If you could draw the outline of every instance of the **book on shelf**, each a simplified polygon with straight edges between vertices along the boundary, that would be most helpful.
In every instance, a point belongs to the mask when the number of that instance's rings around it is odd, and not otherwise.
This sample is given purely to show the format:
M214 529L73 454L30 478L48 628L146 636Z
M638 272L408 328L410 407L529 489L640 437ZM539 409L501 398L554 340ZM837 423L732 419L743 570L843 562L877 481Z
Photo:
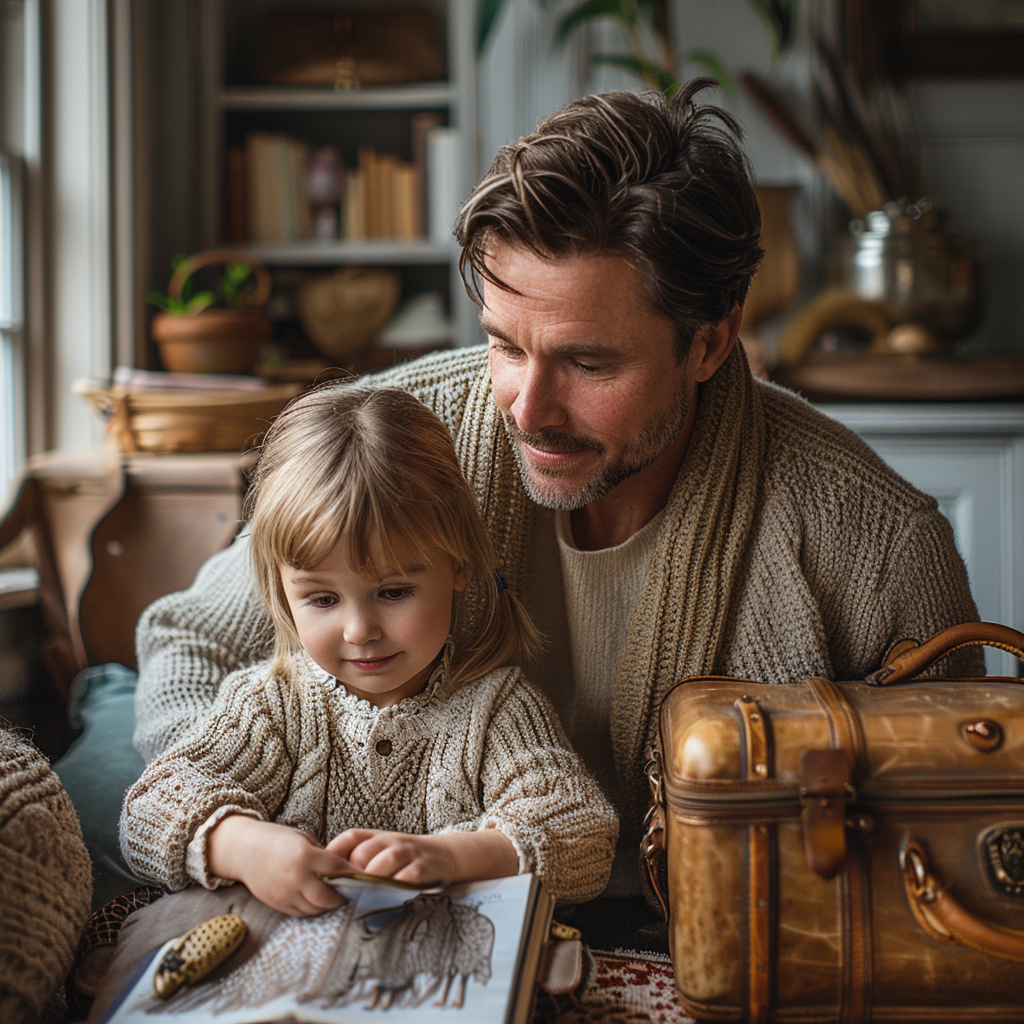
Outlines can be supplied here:
M229 241L274 244L313 237L313 211L305 189L311 149L307 143L278 133L255 131L248 134L244 147L229 147L226 154L225 235ZM424 183L430 177L425 166L429 150L429 135L440 118L435 114L414 124L414 145L418 158L409 164L390 153L380 153L370 146L359 147L356 166L343 170L344 182L340 203L340 236L347 240L389 239L411 241L425 237L425 205Z
M379 1018L391 1024L525 1024L531 1017L535 989L551 927L553 901L535 876L522 875L422 892L409 885L359 876L329 880L347 899L342 907L313 918L294 918L271 910L238 885L210 892L196 887L158 899L124 924L115 956L89 1020L91 1024L151 1024L162 1019L183 1024L247 1024L284 1020L314 1024L365 1024ZM232 952L208 974L167 994L167 982L186 972L191 955L205 956L218 936L229 936ZM215 924L209 918L234 913L246 923Z
M383 239L414 240L423 236L421 173L414 163L405 163L390 153L377 153L372 146L363 146L358 149L357 166L348 170L346 177L343 229L344 238L348 240Z
M463 197L460 190L461 146L459 131L451 127L431 127L426 134L426 175L427 183L429 239L436 244L449 246L452 242L452 227Z
M309 145L284 134L253 131L246 138L243 158L245 171L241 178L244 183L248 233L251 240L260 243L274 243L310 237L312 229L310 205L305 195L304 179L309 158ZM229 196L228 209L232 209L238 201Z

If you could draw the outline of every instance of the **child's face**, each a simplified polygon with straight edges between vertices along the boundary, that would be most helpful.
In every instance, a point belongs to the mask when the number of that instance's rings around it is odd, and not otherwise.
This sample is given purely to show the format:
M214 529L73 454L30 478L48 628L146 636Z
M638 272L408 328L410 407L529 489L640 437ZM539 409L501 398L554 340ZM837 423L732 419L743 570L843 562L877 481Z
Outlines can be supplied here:
M422 691L450 630L453 592L463 590L467 582L447 554L437 551L427 566L400 545L394 545L406 572L388 569L378 543L372 549L373 564L384 574L379 578L355 571L349 563L345 547L340 541L320 564L307 571L281 566L281 579L303 648L320 667L337 678L350 692L382 708Z

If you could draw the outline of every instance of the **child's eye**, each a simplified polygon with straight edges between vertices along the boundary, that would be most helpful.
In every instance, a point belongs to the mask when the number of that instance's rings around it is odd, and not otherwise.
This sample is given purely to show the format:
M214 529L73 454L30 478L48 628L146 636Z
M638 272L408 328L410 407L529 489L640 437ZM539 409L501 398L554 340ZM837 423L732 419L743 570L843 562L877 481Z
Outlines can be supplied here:
M332 607L336 602L334 595L328 594L317 594L308 599L308 603L317 608L325 608Z
M389 601L398 601L408 596L412 592L412 588L406 587L388 587L379 592L379 596L383 599Z

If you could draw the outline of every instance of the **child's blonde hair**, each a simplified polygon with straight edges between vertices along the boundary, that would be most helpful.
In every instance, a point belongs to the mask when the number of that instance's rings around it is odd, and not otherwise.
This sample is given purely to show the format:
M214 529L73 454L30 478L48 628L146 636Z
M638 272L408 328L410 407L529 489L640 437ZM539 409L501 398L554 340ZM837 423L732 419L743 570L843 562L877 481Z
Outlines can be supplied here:
M301 646L281 581L281 565L308 571L321 562L341 539L347 546L349 564L380 576L385 569L401 569L396 541L428 564L442 550L470 580L465 592L457 594L447 686L451 689L504 664L516 663L537 653L541 640L526 611L496 572L495 553L470 489L460 471L451 437L442 422L414 397L398 389L335 380L302 395L287 406L266 433L245 509L251 524L251 558L256 580L276 628L274 671L291 678ZM374 566L370 551L377 540L389 565Z

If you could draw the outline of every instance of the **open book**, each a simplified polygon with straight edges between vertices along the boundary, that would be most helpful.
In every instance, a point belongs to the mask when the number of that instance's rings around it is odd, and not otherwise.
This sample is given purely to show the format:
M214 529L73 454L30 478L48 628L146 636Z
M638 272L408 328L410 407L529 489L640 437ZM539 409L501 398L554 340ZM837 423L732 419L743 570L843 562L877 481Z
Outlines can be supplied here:
M380 1020L388 1024L518 1024L529 1020L539 963L550 927L553 902L533 875L520 875L484 882L463 884L444 890L414 891L381 881L345 877L330 881L348 899L343 907L314 918L294 918L268 910L238 885L212 893L191 890L162 898L138 914L152 919L122 936L117 952L123 977L126 956L134 955L133 973L114 998L98 1000L90 1021L119 1024L257 1024L280 1021L350 1024ZM172 910L193 927L208 916L212 897L221 900L220 913L236 912L248 925L248 938L210 975L162 1000L155 994L154 977L174 938L148 950L137 948L160 933L154 922L159 911L164 930L172 926ZM167 901L185 900L177 909Z

